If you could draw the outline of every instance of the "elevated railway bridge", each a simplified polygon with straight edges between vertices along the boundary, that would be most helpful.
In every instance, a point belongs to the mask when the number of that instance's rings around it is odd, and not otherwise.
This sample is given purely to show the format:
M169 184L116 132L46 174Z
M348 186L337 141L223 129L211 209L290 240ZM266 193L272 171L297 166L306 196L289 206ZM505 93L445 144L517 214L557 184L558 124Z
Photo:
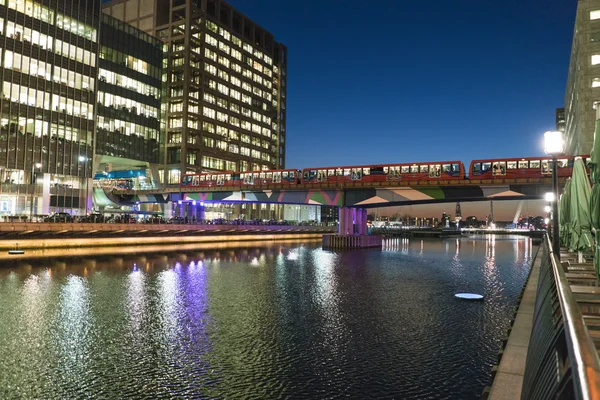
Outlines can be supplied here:
M543 199L546 193L552 191L552 177L540 177L538 178L509 178L445 180L366 182L357 181L340 184L326 183L301 183L293 185L282 184L242 185L231 187L216 186L210 187L166 187L147 190L119 189L108 190L98 189L113 202L123 206L148 203L162 204L173 209L175 204L195 203L201 208L206 203L252 203L339 206L339 234L366 233L366 210L370 208L450 202L467 202L491 200L520 200ZM559 177L559 187L563 186L567 178Z

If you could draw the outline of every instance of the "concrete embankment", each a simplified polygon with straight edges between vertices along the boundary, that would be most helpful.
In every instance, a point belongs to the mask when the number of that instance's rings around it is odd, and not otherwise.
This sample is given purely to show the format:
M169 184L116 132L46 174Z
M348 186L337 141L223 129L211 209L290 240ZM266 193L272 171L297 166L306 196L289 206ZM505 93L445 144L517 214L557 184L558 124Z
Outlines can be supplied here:
M246 234L233 234L221 235L217 234L198 236L159 236L137 237L126 236L126 233L120 233L125 236L115 236L111 238L105 237L77 238L73 237L55 238L43 239L45 238L25 239L13 238L0 240L0 250L12 250L16 248L24 249L82 248L89 247L122 246L168 245L185 245L205 243L219 243L286 240L320 240L322 237L322 233L306 233Z

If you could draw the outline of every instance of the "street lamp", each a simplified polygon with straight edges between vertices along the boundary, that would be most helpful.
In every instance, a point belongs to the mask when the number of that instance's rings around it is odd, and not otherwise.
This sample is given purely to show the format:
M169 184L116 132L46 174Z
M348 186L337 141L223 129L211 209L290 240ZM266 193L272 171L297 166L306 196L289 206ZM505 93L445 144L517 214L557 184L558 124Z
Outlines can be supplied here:
M565 144L562 136L562 132L558 131L549 131L544 133L544 152L552 157L552 187L554 196L552 202L553 215L552 216L553 220L552 239L552 248L555 255L560 259L559 227L558 220L558 185L557 162L556 157L564 153L564 146Z
M34 208L34 203L36 200L36 190L37 184L36 175L36 169L40 169L43 165L40 163L35 163L33 168L32 169L31 182L33 186L33 193L30 206L30 221L33 222ZM36 211L37 213L37 208Z
M89 210L88 206L89 198L89 184L87 176L87 168L86 161L88 161L88 158L84 155L79 155L78 160L79 162L83 164L83 177L85 192L85 202L84 215L87 215ZM80 189L81 191L81 187L80 185ZM79 193L80 199L81 197Z

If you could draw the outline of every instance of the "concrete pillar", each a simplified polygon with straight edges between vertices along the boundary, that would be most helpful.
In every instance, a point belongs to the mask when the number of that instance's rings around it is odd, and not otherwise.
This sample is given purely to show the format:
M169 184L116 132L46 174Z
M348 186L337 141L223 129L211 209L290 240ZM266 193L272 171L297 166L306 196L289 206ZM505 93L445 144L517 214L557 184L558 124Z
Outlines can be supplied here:
M365 209L357 209L357 217L356 221L357 227L357 234L362 235L366 235L368 234L367 223L367 210Z
M170 202L166 204L164 208L164 216L165 220L167 220L173 216L173 212L175 205L175 203L174 202Z
M341 207L339 208L338 217L338 235L343 235L346 233L344 233L346 229L346 212L347 208L345 207Z
M346 229L344 233L344 235L353 235L354 233L354 209L350 208L346 208Z

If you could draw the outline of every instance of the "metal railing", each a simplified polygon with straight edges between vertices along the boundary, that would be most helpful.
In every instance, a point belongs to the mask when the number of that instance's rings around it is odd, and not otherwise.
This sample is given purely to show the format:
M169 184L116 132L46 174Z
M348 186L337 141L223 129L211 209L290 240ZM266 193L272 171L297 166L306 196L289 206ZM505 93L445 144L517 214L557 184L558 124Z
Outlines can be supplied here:
M597 351L584 323L583 317L570 288L562 267L553 253L549 237L545 234L542 246L542 251L537 254L542 257L533 321L533 325L527 357L521 398L525 400L568 399L580 399L585 400L600 399L600 363Z

